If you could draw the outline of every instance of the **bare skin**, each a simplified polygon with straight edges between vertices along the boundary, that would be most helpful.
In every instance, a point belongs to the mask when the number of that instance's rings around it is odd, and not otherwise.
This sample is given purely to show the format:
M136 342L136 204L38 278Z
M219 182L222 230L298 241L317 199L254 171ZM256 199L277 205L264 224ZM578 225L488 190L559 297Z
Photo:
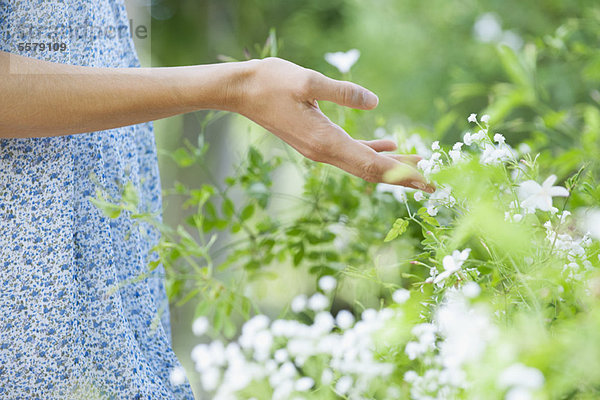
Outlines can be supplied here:
M276 58L235 63L164 68L105 68L83 67L41 61L4 52L0 52L0 116L0 138L44 137L91 132L135 124L202 109L215 109L239 113L267 129L311 160L331 164L368 181L392 183L432 192L434 188L428 184L415 167L420 158L416 156L384 153L396 149L396 144L388 140L363 141L355 140L322 113L318 105L317 100L331 101L343 106L367 110L377 107L378 99L371 91L352 83L330 79L319 73Z

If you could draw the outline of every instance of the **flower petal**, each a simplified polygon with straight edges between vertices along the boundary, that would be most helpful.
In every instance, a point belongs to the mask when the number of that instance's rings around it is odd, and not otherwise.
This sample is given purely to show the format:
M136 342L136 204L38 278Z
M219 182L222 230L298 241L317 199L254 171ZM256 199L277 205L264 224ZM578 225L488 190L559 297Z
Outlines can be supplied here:
M549 188L553 186L557 179L557 176L555 175L551 175L543 182L542 186L545 188Z
M568 197L569 195L569 191L565 188L561 186L554 186L550 188L550 195L553 196L564 197Z

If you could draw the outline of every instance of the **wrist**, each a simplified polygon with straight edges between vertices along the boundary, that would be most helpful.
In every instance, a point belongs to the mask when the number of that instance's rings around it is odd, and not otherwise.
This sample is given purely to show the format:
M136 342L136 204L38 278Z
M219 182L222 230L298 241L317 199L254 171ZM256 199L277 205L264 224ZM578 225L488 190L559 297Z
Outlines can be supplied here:
M247 61L186 67L184 80L188 95L186 100L195 110L204 109L212 109L242 113L244 107L251 95L252 82L257 70L260 60L251 60Z
M262 63L258 58L251 60L226 64L228 70L225 74L224 80L221 84L220 91L221 92L219 109L244 114L247 105L251 103L254 96L256 76Z

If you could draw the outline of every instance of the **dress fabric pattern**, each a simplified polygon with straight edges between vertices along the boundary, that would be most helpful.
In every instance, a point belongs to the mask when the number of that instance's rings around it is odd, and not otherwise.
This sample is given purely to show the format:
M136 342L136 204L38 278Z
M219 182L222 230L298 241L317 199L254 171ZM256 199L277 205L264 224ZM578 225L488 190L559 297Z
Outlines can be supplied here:
M169 381L170 371L179 364L171 345L168 306L164 285L164 271L161 265L145 280L116 287L147 271L148 262L157 256L149 252L159 239L159 232L147 224L136 224L127 212L114 219L107 217L88 200L100 186L118 200L122 186L129 181L138 190L141 209L161 216L161 195L156 150L152 125L147 123L123 128L83 134L41 138L0 139L0 399L74 399L194 399L189 384L174 386ZM0 50L55 62L96 67L140 67L129 32L129 20L122 0L0 0ZM65 51L19 51L17 44L38 39L26 37L36 30L56 33L54 41L67 44ZM127 28L127 35L74 36L71 28L111 27Z

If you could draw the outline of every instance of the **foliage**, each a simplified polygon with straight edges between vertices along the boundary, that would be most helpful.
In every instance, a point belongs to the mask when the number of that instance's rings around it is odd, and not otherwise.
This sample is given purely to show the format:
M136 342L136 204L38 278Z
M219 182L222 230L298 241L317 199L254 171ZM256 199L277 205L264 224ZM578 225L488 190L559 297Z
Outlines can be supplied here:
M328 112L355 137L366 131L397 140L401 151L422 155L419 167L439 188L432 196L393 186L366 183L325 165L300 160L297 155L282 150L274 158L267 149L252 146L232 176L193 189L177 182L166 194L186 197L187 226L169 227L137 209L135 195L126 187L122 199L96 198L94 203L114 219L127 212L141 222L153 224L163 233L151 268L162 264L166 270L169 294L176 305L199 300L193 332L211 342L197 345L191 354L204 391L216 398L277 398L334 399L338 398L491 399L583 399L599 397L600 258L600 187L597 183L600 122L599 63L600 12L593 2L581 1L581 6L549 0L531 10L532 27L515 14L507 16L525 31L522 46L468 43L466 53L453 54L461 39L471 34L471 24L483 9L435 1L441 13L427 16L439 27L451 23L468 26L469 31L436 38L450 44L440 57L458 66L451 77L435 68L423 68L423 74L439 73L444 89L416 86L419 98L441 94L433 116L419 106L407 107L407 115L431 122L431 128L410 127L387 108L377 119L358 111ZM305 272L319 287L314 295L301 294L278 309L279 318L269 318L246 289L255 282L278 277L290 269ZM208 148L200 134L198 145L188 144L169 155L179 167L204 169ZM402 64L393 58L381 68L377 57L365 50L353 71L356 77L378 73L389 81L389 69ZM292 169L302 178L296 195L280 192L277 182ZM362 2L339 2L340 7L323 7L341 12L340 21L350 20ZM393 20L404 7L394 2L371 5L375 16L386 10ZM257 56L282 51L273 33ZM465 134L465 112L483 108L484 117L469 116L470 131ZM310 54L313 60L330 50L315 45ZM360 296L351 292L357 282L368 282ZM425 8L405 1L413 12L426 14ZM173 371L173 383L185 381L182 371ZM302 39L312 44L312 36L323 38L319 30ZM222 114L210 113L202 127ZM396 105L405 107L406 89ZM284 212L272 210L283 203L289 208ZM308 13L318 6L308 1ZM381 263L394 273L382 273ZM574 18L558 18L566 11ZM299 29L292 23L285 31ZM240 318L245 321L238 336Z

